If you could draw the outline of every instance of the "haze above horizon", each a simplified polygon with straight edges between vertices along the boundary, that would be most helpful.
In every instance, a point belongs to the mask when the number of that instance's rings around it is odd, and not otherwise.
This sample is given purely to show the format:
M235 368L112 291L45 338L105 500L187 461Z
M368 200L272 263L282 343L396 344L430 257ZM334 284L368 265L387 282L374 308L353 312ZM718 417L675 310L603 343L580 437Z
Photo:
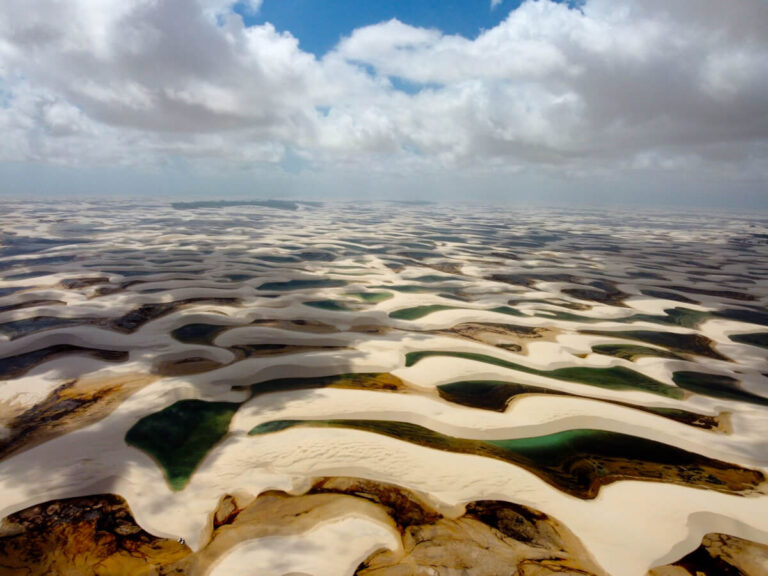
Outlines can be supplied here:
M24 0L5 0L0 21L0 197L125 196L188 199L264 198L474 200L492 203L661 206L666 204L747 209L768 209L768 3L762 0L728 3L696 0L476 1L463 0L379 3L257 0L108 0L39 0L33 9Z

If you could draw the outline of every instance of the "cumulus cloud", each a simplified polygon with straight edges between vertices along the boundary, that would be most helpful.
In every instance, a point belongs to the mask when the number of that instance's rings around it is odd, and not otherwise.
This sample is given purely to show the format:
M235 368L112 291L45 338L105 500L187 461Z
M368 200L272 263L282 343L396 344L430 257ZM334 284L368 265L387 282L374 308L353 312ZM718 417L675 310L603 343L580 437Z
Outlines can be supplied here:
M246 27L230 0L38 0L33 11L26 0L4 0L0 25L0 161L153 165L181 156L193 163L221 162L230 165L280 164L289 149L317 168L360 166L387 171L471 170L508 171L532 165L573 172L632 169L696 170L721 165L723 174L738 174L740 166L768 175L763 155L768 137L768 4L763 0L725 3L715 0L588 0L577 9L547 0L525 2L498 25L470 39L391 20L354 30L321 59L302 51L290 32L279 32L270 24ZM261 1L249 0L247 9L258 11Z

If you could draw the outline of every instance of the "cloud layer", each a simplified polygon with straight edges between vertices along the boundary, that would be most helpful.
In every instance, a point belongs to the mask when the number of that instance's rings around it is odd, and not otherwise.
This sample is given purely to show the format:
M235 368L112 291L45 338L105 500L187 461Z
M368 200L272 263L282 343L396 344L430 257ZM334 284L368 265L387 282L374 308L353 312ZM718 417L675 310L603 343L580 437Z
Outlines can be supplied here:
M309 170L378 170L383 172L480 171L505 174L534 167L576 176L626 170L709 171L724 179L768 180L768 3L762 0L725 3L718 0L589 0L576 9L546 0L525 2L496 27L470 39L412 26L394 20L356 29L321 59L300 50L297 38L268 24L246 28L230 0L38 0L32 10L27 0L4 0L0 27L0 162L153 167L184 160L199 170L269 169L295 157ZM258 10L260 1L250 0L248 10Z

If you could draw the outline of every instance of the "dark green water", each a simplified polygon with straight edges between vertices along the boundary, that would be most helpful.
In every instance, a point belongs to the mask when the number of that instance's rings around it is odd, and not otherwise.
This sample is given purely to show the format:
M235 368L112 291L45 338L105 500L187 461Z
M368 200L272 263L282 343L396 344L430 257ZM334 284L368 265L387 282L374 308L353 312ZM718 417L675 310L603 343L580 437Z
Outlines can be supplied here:
M568 367L551 370L541 370L482 354L462 352L438 351L419 351L406 354L406 367L412 366L421 360L428 357L454 357L486 363L526 373L549 377L555 379L589 385L614 390L640 390L671 398L680 399L685 395L680 389L664 384L639 373L624 367L597 368L593 367Z

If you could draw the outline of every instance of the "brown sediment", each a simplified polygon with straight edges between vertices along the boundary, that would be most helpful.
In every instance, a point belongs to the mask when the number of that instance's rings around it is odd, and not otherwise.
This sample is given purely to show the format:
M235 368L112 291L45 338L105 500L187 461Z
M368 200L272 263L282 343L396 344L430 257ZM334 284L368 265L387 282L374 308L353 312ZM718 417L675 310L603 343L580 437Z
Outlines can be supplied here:
M173 573L163 569L190 554L190 549L182 543L153 536L137 525L125 501L118 496L109 494L54 501L32 507L9 516L0 523L0 574L8 576L92 575L97 576L135 576Z
M502 574L514 574L525 576L556 574L587 575L601 575L605 573L592 559L581 543L565 526L541 513L525 507L504 502L482 501L468 504L466 516L456 519L443 518L431 523L409 527L403 534L403 551L381 550L373 554L360 565L355 574L361 576L396 576L416 574L461 574L476 576L496 576Z
M378 391L403 392L407 391L408 387L401 379L389 373L353 373L349 374L333 376L328 378L332 379L329 384L330 387L346 389L371 390Z
M651 288L649 289L641 289L640 291L642 295L649 296L654 298L671 300L689 304L700 304L700 302L682 295L675 292L670 292L668 291Z
M319 333L334 333L339 331L336 327L319 321L299 320L267 319L258 319L251 322L250 326L259 326L283 329L286 330L301 330L302 332Z
M389 326L375 325L361 325L350 328L350 332L362 333L367 334L375 334L382 335L390 332L395 329Z
M157 374L163 377L172 377L202 373L214 370L225 365L214 360L196 356L171 361L165 360L159 361L153 369L153 373Z
M44 362L69 354L83 354L101 360L119 362L127 360L129 355L127 351L101 349L65 344L59 344L8 357L0 358L0 379L11 379L21 376Z
M230 305L236 305L240 303L240 299L236 298L190 298L172 302L162 303L155 303L145 304L127 313L119 318L109 321L108 326L115 330L127 333L132 333L148 322L189 306L199 304Z
M103 286L99 286L91 293L91 298L96 298L98 297L111 295L122 291L121 286L117 285L110 284Z
M62 305L66 305L66 302L59 300L31 300L16 304L0 307L0 313L28 308L44 306Z
M630 295L616 288L614 284L607 281L602 281L599 288L566 288L561 290L562 293L580 300L591 301L614 306L625 306L624 299Z
M124 333L133 333L146 323L171 313L191 306L205 304L237 306L241 301L236 298L191 298L173 302L145 304L117 318L85 317L61 317L39 316L6 322L0 325L0 333L7 333L11 340L46 330L53 329L69 328L79 326L92 326L110 329ZM208 313L218 313L218 311L208 311Z
M475 576L494 576L500 574L546 574L560 572L595 575L604 574L575 535L562 524L543 513L524 506L502 501L477 501L468 503L463 514L457 516L439 512L428 504L427 500L408 490L389 484L351 478L330 478L317 481L311 492L342 492L370 500L385 508L402 535L402 550L378 550L361 563L354 574L362 576L395 576L410 574L458 573Z
M86 426L106 417L126 398L141 388L154 381L157 377L146 374L133 373L114 376L103 376L93 375L63 383L49 394L44 400L26 409L15 409L3 423L7 429L6 435L0 441L0 459L30 448L50 439Z
M253 357L264 357L322 351L332 351L347 350L351 348L344 346L322 346L300 345L278 344L242 344L227 348L238 356L238 360Z
M350 350L348 346L318 346L266 343L257 344L239 344L225 348L236 355L233 363L248 358L259 358L311 352L325 352L343 350ZM152 372L163 376L182 376L206 372L220 368L225 364L212 359L199 356L191 356L187 358L177 358L170 360L159 358L156 362ZM221 332L231 327L223 325L220 330L214 330L200 338L176 338L183 342L203 343L212 346L211 341Z
M733 434L732 413L730 412L722 412L717 415L718 425L717 431L726 434Z
M102 284L109 283L109 277L86 277L84 278L75 278L65 279L60 282L61 287L72 290L80 289Z
M360 564L354 573L363 576L392 576L405 574L460 573L468 576L523 575L563 573L605 576L578 538L560 522L534 509L508 502L486 501L469 502L464 509L437 510L426 498L399 486L364 479L333 477L318 479L305 495L292 495L278 491L266 491L255 498L242 495L224 495L209 520L207 542L196 554L182 543L152 536L136 524L125 502L118 496L104 495L49 502L12 514L0 526L0 572L11 575L40 576L49 574L130 575L171 575L203 576L234 547L247 540L273 536L301 534L327 521L351 515L361 516L389 527L402 538L400 550L377 550Z
M708 533L703 537L701 545L694 551L674 563L651 569L648 574L652 576L763 576L768 566L768 546L726 534L716 533Z
M431 331L430 333L453 337L457 336L472 341L494 346L505 350L527 354L527 343L533 340L553 342L559 331L552 328L519 326L510 324L468 322L455 325L451 328Z
M318 479L310 489L310 493L337 493L350 494L373 502L383 507L387 513L394 521L401 533L411 526L434 522L442 518L442 514L435 510L428 504L427 499L399 486L366 479L347 477L328 477Z
M454 262L445 261L441 262L437 262L429 263L423 262L422 265L443 273L455 275L462 275L462 263Z
M251 397L268 393L309 389L334 388L358 390L367 390L389 392L405 392L409 389L405 382L390 373L349 373L321 377L289 378L274 379L253 384L249 386L234 386L234 390L250 389Z
M222 498L210 521L208 543L200 550L167 567L161 574L183 574L194 576L207 574L212 566L233 548L244 541L258 538L291 535L303 533L323 522L348 515L357 515L372 519L396 529L395 524L383 508L358 495L338 493L320 493L292 496L280 491L270 491L260 494L256 499L227 495Z
M754 301L758 299L754 296L744 292L740 292L729 290L711 290L693 287L691 286L666 286L664 287L682 292L697 294L743 301Z

